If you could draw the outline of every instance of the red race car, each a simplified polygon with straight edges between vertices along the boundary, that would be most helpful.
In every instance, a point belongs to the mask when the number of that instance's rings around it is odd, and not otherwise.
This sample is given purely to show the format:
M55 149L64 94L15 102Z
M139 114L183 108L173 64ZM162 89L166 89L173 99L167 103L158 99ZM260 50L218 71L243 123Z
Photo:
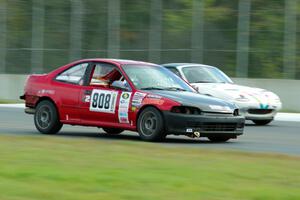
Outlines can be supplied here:
M34 114L34 122L37 129L43 134L55 134L61 129L63 124L101 127L106 132L112 134L118 134L125 130L137 131L142 139L149 141L156 141L164 139L168 134L183 135L194 137L207 137L213 141L226 141L243 133L245 117L239 116L238 109L235 105L225 101L196 93L192 87L164 67L149 63L128 60L106 59L84 59L61 67L47 74L29 76L25 88L25 94L19 98L25 100L26 106L25 113Z

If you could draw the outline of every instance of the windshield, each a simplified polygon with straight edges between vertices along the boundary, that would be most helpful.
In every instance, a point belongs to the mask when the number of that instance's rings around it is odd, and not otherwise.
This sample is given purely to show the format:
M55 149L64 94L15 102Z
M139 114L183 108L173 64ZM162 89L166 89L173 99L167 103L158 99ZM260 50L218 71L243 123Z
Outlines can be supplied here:
M131 81L137 89L146 90L167 90L190 91L194 91L189 85L180 78L173 73L171 72L167 69L163 67L159 66L143 65L138 65L132 64L130 65L123 65L123 68L125 72Z
M182 70L184 75L189 83L233 83L231 79L225 74L220 70L216 68L210 67L192 66L190 67L184 67Z

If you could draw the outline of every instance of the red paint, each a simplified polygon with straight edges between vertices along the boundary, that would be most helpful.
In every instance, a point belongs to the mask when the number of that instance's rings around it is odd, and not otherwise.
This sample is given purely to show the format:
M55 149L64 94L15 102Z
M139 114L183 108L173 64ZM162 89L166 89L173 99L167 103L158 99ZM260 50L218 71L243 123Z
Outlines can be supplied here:
M142 92L137 90L122 69L122 65L127 64L135 64L152 65L154 64L142 62L122 60L104 59L87 59L74 62L61 67L45 75L31 75L28 79L25 88L25 102L27 107L35 108L41 99L46 98L51 99L55 104L59 113L60 121L65 124L103 127L109 127L120 128L130 130L136 130L136 123L139 110L146 106L154 106L160 110L169 110L174 106L179 106L179 103L167 98L162 97L159 99L145 97L140 105L136 109L132 107L131 103L134 96L135 92ZM118 68L118 69L127 81L132 89L131 94L128 113L129 123L119 123L118 113L120 96L123 91L101 86L92 85L84 86L61 82L55 80L56 76L70 68L81 63L88 63L106 63L111 64ZM98 89L110 91L115 91L118 93L116 102L115 111L114 113L95 112L89 110L90 102L86 102L86 91L93 91L94 89ZM110 76L115 76L115 74L111 74ZM88 80L92 80L90 76ZM152 94L148 92L144 94Z

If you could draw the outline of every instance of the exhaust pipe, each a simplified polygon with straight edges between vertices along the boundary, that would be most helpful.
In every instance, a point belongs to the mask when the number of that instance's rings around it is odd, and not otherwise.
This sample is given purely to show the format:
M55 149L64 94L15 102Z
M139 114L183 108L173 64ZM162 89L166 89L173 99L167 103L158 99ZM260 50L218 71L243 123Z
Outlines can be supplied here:
M200 132L196 131L194 132L186 135L189 137L194 138L200 138Z
M195 137L200 138L200 132L196 131L193 133L195 136Z

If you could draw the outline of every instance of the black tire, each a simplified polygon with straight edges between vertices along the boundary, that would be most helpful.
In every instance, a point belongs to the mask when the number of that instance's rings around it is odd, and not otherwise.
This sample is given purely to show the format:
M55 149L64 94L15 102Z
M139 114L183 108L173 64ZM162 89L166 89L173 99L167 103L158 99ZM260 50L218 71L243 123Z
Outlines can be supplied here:
M102 128L106 133L116 135L122 133L124 130L123 129L113 128Z
M59 118L57 110L55 106L51 101L47 100L43 100L37 105L36 110L34 116L34 122L36 127L38 131L44 134L55 134L61 129L63 124L59 121Z
M269 124L272 120L251 120L257 125L265 125Z
M148 107L143 110L139 116L138 120L137 125L138 132L141 138L142 139L146 141L161 141L167 136L164 132L164 122L162 114L155 108L153 107Z
M220 143L221 142L225 142L229 140L230 139L232 138L228 136L217 135L215 136L209 136L208 139L212 142L216 142Z

